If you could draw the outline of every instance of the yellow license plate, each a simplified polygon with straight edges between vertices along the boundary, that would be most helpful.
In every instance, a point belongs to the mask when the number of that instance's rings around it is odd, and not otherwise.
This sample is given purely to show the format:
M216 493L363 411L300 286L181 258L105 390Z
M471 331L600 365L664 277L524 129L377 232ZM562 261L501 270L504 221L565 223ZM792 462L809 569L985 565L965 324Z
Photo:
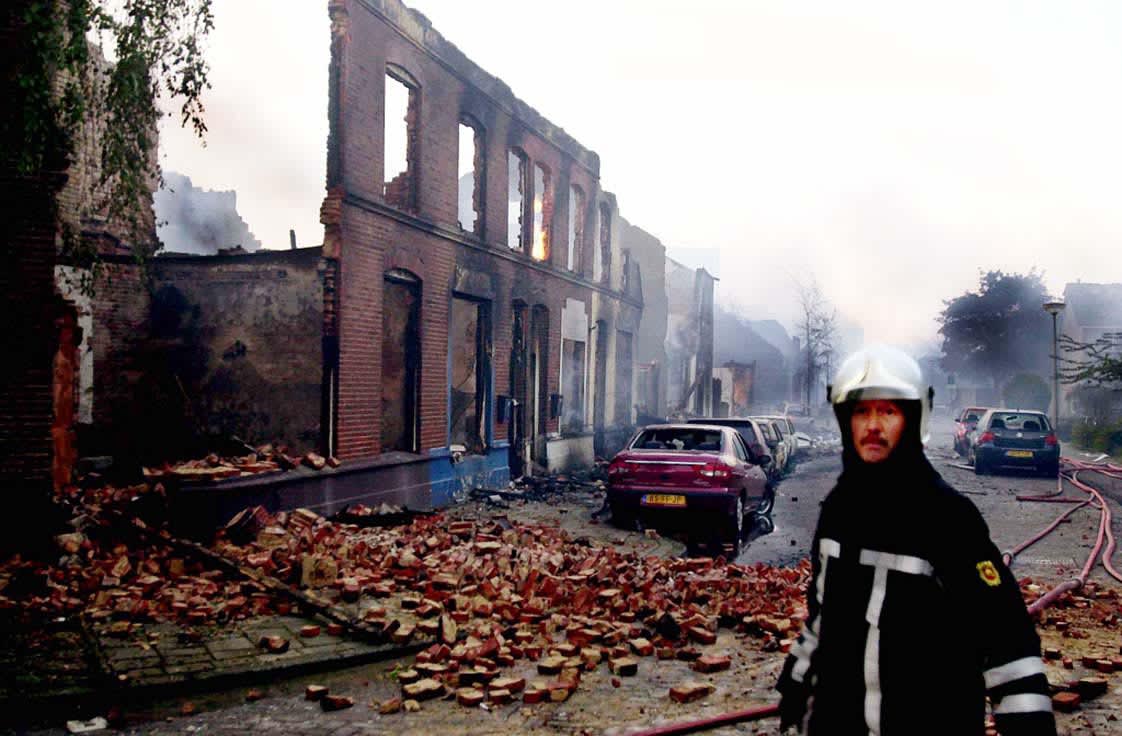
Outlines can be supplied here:
M659 506L682 507L686 507L686 497L682 495L656 494L644 494L641 499L641 504L645 506Z
M1024 458L1033 458L1033 452L1025 450L1010 450L1006 452L1007 457Z

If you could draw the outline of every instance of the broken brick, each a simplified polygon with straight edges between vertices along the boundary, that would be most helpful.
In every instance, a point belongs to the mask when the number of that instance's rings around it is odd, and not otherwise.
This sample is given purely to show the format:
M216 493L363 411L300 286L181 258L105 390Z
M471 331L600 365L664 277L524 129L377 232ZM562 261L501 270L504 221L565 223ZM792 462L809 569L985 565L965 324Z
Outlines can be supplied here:
M724 655L703 655L696 660L690 667L695 671L705 673L710 673L728 670L731 666L731 661L729 657Z
M333 712L349 708L353 706L354 702L352 698L344 696L327 694L320 699L320 705L322 710L326 712Z
M403 694L410 699L421 701L438 697L444 694L444 688L442 684L434 679L430 678L425 678L412 683L403 685Z
M329 690L326 686L318 685L308 685L305 690L305 699L309 701L319 701L328 694Z
M459 704L466 707L477 707L485 700L485 694L480 690L472 688L462 688L456 691L456 699Z
M669 697L676 702L684 704L694 702L707 696L715 690L714 686L706 683L692 682L688 682L671 688L669 692Z
M1052 695L1052 702L1054 710L1065 713L1074 711L1081 705L1081 696L1075 692L1060 692Z
M609 660L609 668L612 673L621 676L633 676L637 674L638 666L638 661L630 657L621 657Z

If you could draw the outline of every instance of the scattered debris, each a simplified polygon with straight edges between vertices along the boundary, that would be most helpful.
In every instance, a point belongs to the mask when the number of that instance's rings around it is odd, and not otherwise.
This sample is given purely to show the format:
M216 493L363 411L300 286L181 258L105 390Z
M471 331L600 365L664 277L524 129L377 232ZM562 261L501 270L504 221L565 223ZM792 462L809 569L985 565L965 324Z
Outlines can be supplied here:
M70 720L66 722L67 731L72 734L76 734L89 733L107 729L109 725L108 721L102 717L96 717L86 721Z

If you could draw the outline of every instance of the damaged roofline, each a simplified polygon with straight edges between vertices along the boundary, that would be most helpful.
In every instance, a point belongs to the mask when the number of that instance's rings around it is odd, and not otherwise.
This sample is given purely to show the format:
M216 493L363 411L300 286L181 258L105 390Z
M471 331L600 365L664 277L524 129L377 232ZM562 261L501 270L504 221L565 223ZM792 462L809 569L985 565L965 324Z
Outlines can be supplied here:
M540 137L571 157L598 179L600 162L598 154L584 146L562 129L515 95L509 85L484 70L438 32L426 16L397 0L356 0L361 5L384 20L404 38L428 54L466 84L491 99L496 106L537 133Z

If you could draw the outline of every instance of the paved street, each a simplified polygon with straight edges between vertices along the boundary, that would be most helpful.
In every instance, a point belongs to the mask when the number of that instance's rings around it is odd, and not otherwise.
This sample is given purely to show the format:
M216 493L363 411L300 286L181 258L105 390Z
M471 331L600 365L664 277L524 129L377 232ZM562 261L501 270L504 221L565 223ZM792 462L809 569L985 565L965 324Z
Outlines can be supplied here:
M697 677L684 662L644 659L638 676L623 678L615 688L605 668L586 674L582 685L568 702L530 706L518 703L489 711L463 708L452 701L428 701L420 712L379 715L377 706L401 692L393 676L403 662L391 661L269 683L263 701L244 703L246 686L223 692L127 706L131 734L227 733L308 734L471 733L623 734L645 725L698 718L775 701L773 685L783 658L781 652L766 653L724 628L713 648L733 657L732 670L705 678L717 688L710 697L689 705L674 704L665 696L669 687ZM975 476L971 470L959 468L950 448L950 422L936 421L929 456L946 479L975 502L986 517L999 548L1007 549L1042 528L1062 510L1051 504L1018 503L1014 495L1044 493L1054 488L1054 480L1019 476ZM821 501L841 469L838 456L825 456L803 462L780 486L772 527L757 525L737 562L793 565L806 555ZM592 520L599 501L593 493L551 502L517 504L506 510L475 503L453 511L453 515L497 515L555 524L598 541L625 541L653 555L681 555L685 548L673 540L623 531ZM1015 564L1017 574L1051 582L1065 579L1083 561L1096 530L1097 514L1077 511L1071 523L1026 552ZM1080 714L1062 716L1061 734L1113 733L1112 708L1118 704L1117 686L1112 694L1086 704ZM310 683L326 684L333 692L354 697L355 708L327 714L301 696ZM724 729L713 733L775 734L775 721ZM1081 675L1079 662L1071 673L1051 664L1048 675L1057 682ZM1073 644L1053 630L1042 631L1046 643L1066 648ZM518 676L536 678L531 663ZM196 711L192 716L181 715L185 702ZM1117 655L1117 629L1110 635ZM1110 646L1109 636L1097 644Z

